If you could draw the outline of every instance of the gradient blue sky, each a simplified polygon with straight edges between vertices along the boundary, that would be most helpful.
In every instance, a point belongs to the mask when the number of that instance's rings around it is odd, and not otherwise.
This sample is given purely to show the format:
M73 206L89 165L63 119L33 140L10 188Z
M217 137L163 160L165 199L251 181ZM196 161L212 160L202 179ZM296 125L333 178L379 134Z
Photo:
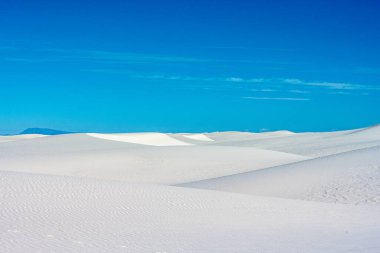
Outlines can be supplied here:
M380 122L380 1L275 0L229 1L218 0L178 1L67 0L63 1L13 0L2 2L0 6L0 133L14 133L28 127L43 127L74 131L115 132L144 131L185 132L234 130L253 131L287 129L295 131L326 131L362 127Z

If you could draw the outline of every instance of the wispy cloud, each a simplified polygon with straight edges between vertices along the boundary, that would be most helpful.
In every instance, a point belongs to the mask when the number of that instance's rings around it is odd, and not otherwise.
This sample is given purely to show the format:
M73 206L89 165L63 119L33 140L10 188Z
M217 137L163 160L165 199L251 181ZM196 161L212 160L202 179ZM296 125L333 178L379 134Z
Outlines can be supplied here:
M264 51L272 51L279 52L284 51L282 52L292 51L291 49L285 48L264 47L256 47L238 46L210 46L208 47L203 47L201 48L214 49L234 49L243 50L241 49L247 50Z
M328 92L328 94L339 95L350 95L351 93L350 92L342 91L331 91L333 92Z
M244 78L235 76L235 77L226 78L225 81L231 82L242 83L251 83L274 84L280 84L284 85L285 84L299 86L321 87L322 88L337 90L380 90L379 86L364 85L358 84L340 82L310 81L305 81L301 79L291 78ZM298 93L308 93L307 91L303 91L296 89L294 89L289 92Z
M244 78L235 76L235 77L226 78L225 81L239 83L249 83L274 84L287 85L302 86L306 86L318 88L322 88L334 90L380 90L380 86L366 85L350 83L341 82L311 81L305 81L301 79L291 78ZM293 89L288 92L297 93L309 93L311 92L297 89Z
M249 49L248 47L240 46L211 46L207 47L203 47L201 48L212 49L240 49L238 50L243 49Z
M279 90L274 89L262 89L259 91L264 92L275 92Z
M111 51L89 50L78 50L56 49L41 49L39 50L47 53L51 53L64 56L64 58L68 59L86 60L90 60L114 62L177 62L206 62L211 61L208 59L204 59L189 57L170 56L149 54L144 54L121 52Z
M335 82L329 82L311 81L306 81L299 79L289 78L285 78L287 79L280 79L278 80L283 82L283 83L295 85L300 85L318 87L322 87L330 89L343 90L380 90L380 87L374 86L355 84L351 83Z
M320 92L324 90L331 94L346 94L350 91L360 90L362 91L380 91L380 86L371 85L353 84L353 83L317 81L305 81L301 79L293 78L245 78L237 76L225 77L207 77L187 76L177 75L155 74L139 74L117 70L96 70L82 70L84 71L115 74L127 74L134 78L149 79L179 80L184 81L214 82L239 84L240 85L235 87L246 88L252 91L272 92L275 91L284 91L292 93L305 94L315 92L315 90L309 90L312 88L317 89L318 87ZM251 86L244 86L244 84L251 84ZM303 88L309 87L308 90L302 89Z
M291 101L308 101L312 99L308 98L304 98L290 97L241 97L244 99L261 100L274 100Z
M255 50L264 51L281 51L285 52L288 51L292 51L291 49L287 48L281 48L265 47L258 47L254 48Z
M265 65L273 67L273 65L279 65L298 64L300 63L287 62L265 61L257 59L234 59L230 58L222 59L219 58L215 59L189 56L167 55L140 53L133 53L121 51L94 50L72 49L48 48L22 48L0 47L0 51L17 52L13 55L7 55L7 57L0 57L4 60L18 62L34 62L38 63L45 62L81 63L85 62L104 63L104 64L111 63L111 64L118 63L151 64L173 64L208 63L216 65L228 65L232 64L255 65Z
M247 79L240 77L230 77L222 79L227 82L245 83L262 83L266 82L266 79L260 78L253 78Z
M153 74L133 74L133 77L137 78L146 79L159 79L170 80L189 81L201 81L205 82L214 81L221 81L221 79L210 77L211 78L205 77L199 77L189 76L173 75Z
M263 88L261 89L250 89L250 91L259 92L277 92L280 90L274 89Z
M112 51L90 50L62 49L49 48L31 49L20 49L0 47L0 51L4 51L16 53L2 58L9 61L26 62L61 62L65 63L70 62L87 62L110 63L149 63L153 64L164 63L195 63L212 62L212 59L206 59L183 56L159 55L154 54L134 53Z
M305 90L301 90L296 89L292 90L286 90L291 93L306 94L310 93L312 92Z
M246 81L242 78L238 77L228 77L230 78L225 78L225 81L232 82L236 82L241 83L239 82L244 82Z
M365 91L380 91L380 86L359 84L340 82L312 81L307 81L295 78L246 78L237 76L223 77L207 77L187 76L177 75L155 74L139 74L117 70L98 70L82 70L84 71L119 74L128 74L135 78L150 79L178 80L185 81L191 81L210 82L208 81L223 83L221 82L240 84L237 87L245 88L244 84L252 84L246 88L252 91L270 92L279 90L282 86L282 91L286 91L291 93L306 94L314 92L316 90L309 90L312 88L322 90L320 89L331 90L328 93L342 94L347 93L350 91L358 90ZM310 87L306 90L302 88Z
M224 79L226 81L244 83L252 83L275 84L285 84L299 86L304 86L317 87L336 90L380 90L379 86L364 85L358 84L340 82L310 81L305 81L301 79L291 78L248 78L235 77L231 78ZM295 93L300 93L299 90L291 90Z

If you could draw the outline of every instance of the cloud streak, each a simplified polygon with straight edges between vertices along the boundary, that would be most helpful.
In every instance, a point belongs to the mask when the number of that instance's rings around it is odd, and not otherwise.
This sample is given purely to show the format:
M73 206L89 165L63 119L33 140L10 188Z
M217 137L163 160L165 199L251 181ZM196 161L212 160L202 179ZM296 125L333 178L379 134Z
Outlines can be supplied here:
M298 86L302 86L317 87L329 89L334 90L380 90L380 87L378 86L365 85L349 83L337 82L332 82L310 81L305 81L300 79L292 78L272 78L268 79L262 78L254 78L246 79L238 77L229 78L225 79L225 81L241 83L251 83L274 84L291 85ZM297 90L291 90L295 93L297 93Z
M59 55L63 55L65 58L81 60L92 60L106 62L139 62L143 63L156 62L169 62L180 63L207 62L211 60L207 59L203 59L188 57L167 56L161 55L146 54L142 54L122 52L107 51L93 50L77 50L55 49L41 49L40 51L51 53Z
M329 82L311 81L313 82L306 81L299 79L281 79L278 81L280 81L286 84L299 85L317 87L321 87L329 89L340 90L380 90L380 87L374 86L365 85L348 83L336 82Z
M284 85L301 86L308 87L323 88L333 90L376 90L380 91L380 86L375 86L356 84L349 83L333 82L305 81L300 79L278 78L264 79L266 78L248 78L248 79L240 77L216 78L187 77L158 75L153 78L159 79L178 80L183 80L212 81L227 82L243 84L251 84ZM288 92L297 93L311 93L308 91L300 90L298 89L292 89ZM151 76L147 78L152 78Z
M360 91L364 92L373 91L380 91L380 86L356 84L339 82L313 81L305 81L301 79L291 78L245 78L236 76L226 77L206 77L186 76L176 75L154 74L139 74L117 70L98 70L84 70L83 71L114 74L127 74L134 78L149 79L177 80L182 81L214 82L223 83L239 84L235 87L245 88L244 84L251 85L246 87L248 89L252 91L261 91L265 92L284 91L292 93L305 94L311 93L315 91L310 89L326 90L329 94L347 94L351 91ZM285 89L280 89L280 87L287 88Z
M301 79L293 78L247 78L235 77L231 77L224 80L228 82L243 83L251 83L274 84L280 84L285 85L283 84L298 86L302 86L317 87L335 90L380 90L380 86L374 86L357 84L340 82L305 81ZM295 90L295 89L290 92L298 93L302 93L304 91Z
M287 90L287 92L301 94L307 94L312 92L305 90L294 89L292 90Z
M165 55L145 54L122 52L112 51L90 50L62 49L49 48L31 49L21 49L6 47L0 47L0 51L12 52L12 55L2 58L9 61L26 62L61 62L65 63L72 62L87 62L110 63L150 63L154 64L163 63L205 63L215 61L210 59L204 59L191 57L171 56Z
M289 101L308 101L312 99L308 98L304 98L290 97L242 97L243 99L260 100L272 100Z
M260 89L250 89L250 91L257 92L276 92L280 91L276 89L262 88Z
M47 62L78 63L89 62L109 64L127 63L142 64L196 64L207 63L217 65L243 64L256 65L281 65L296 64L291 62L284 62L266 61L255 59L212 59L199 57L167 55L139 53L131 53L123 51L92 50L74 49L48 48L24 48L0 47L0 52L12 52L13 54L1 58L4 60L16 62L34 62L38 63Z

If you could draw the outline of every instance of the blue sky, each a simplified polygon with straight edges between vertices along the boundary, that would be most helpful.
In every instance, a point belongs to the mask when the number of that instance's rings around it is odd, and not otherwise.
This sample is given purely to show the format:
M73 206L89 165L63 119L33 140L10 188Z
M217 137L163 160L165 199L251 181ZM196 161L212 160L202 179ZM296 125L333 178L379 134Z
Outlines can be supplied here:
M40 1L2 1L0 9L0 133L14 133L28 127L43 127L74 131L113 132L145 131L188 132L235 130L252 131L287 129L295 131L327 131L362 127L380 122L380 19L378 12L380 5L379 1L325 1L286 0L234 1L212 0L194 1L100 1L92 0Z

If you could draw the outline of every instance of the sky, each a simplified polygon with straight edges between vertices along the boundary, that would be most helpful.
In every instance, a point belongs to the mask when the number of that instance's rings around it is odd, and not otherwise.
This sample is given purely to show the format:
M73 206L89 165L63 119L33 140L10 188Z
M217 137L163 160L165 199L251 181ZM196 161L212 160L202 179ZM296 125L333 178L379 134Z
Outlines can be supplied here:
M329 0L310 1L306 0L197 0L177 1L73 0L57 1L45 0L1 1L0 11L0 133L17 133L30 126L82 132L132 132L155 131L159 132L268 131L286 129L297 132L310 131L327 131L359 128L380 123L380 2L376 0L349 1Z

